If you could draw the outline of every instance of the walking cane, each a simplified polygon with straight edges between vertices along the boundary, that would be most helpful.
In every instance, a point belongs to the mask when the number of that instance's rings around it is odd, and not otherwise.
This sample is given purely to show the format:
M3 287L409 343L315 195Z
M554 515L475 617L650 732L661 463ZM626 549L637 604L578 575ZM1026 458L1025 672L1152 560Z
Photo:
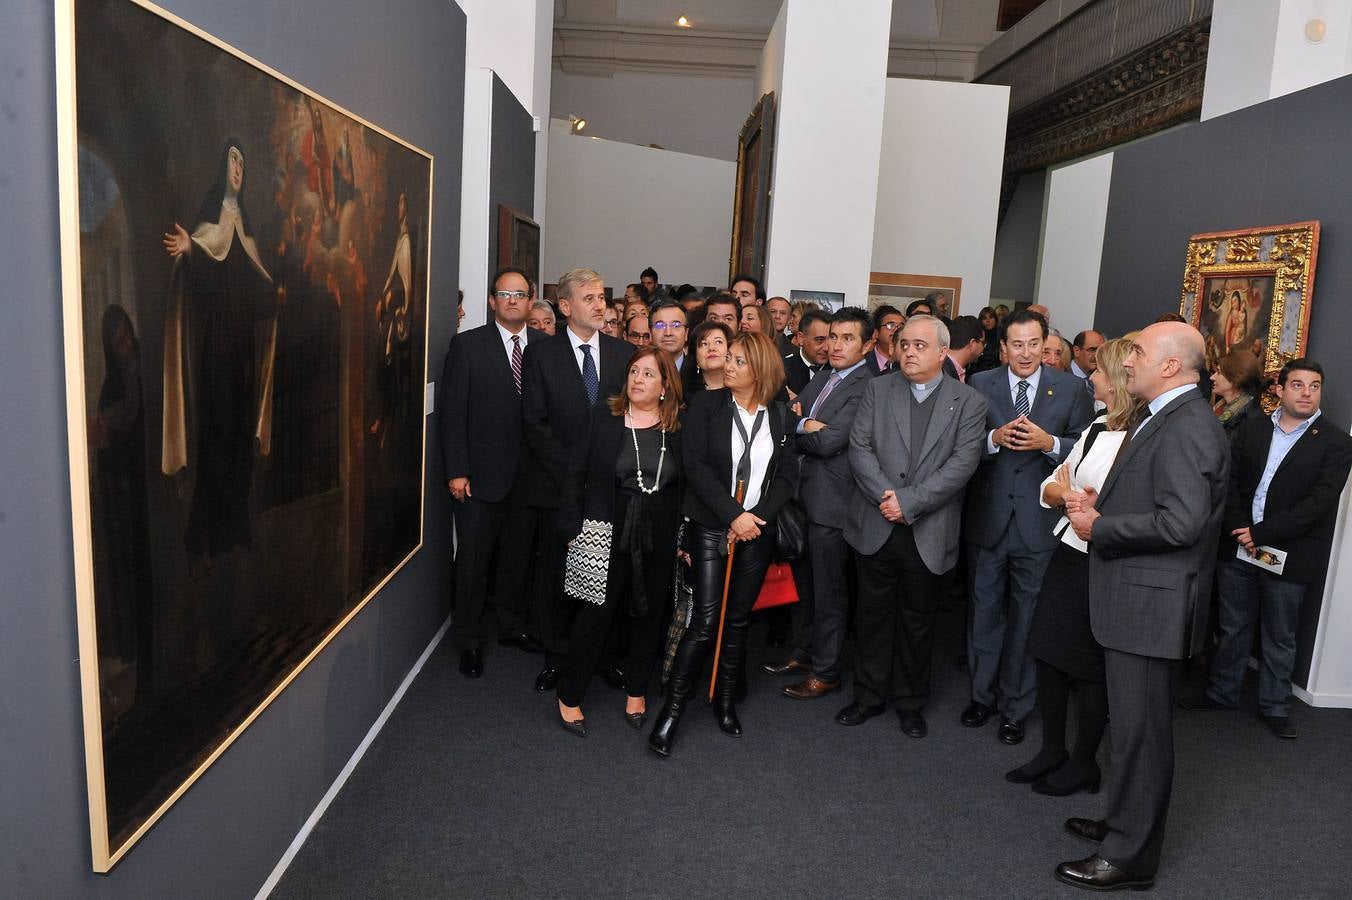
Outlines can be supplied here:
M709 689L709 701L712 702L714 698L717 675L729 593L735 547L735 542L730 539L728 547L728 555L723 588L719 622ZM745 494L745 481L739 480L737 485L736 500L740 506L743 501Z

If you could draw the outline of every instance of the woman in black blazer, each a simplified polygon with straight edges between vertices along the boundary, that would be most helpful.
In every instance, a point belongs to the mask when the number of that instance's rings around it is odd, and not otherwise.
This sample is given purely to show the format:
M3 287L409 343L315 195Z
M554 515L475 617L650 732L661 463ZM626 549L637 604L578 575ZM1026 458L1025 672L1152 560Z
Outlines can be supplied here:
M627 614L629 651L622 665L627 696L624 718L635 730L642 727L646 711L646 695L660 650L660 630L673 579L680 511L681 451L679 411L681 404L680 377L669 355L655 346L641 347L629 360L624 390L604 404L593 407L587 438L574 445L560 500L560 532L569 543L582 533L584 520L611 524L612 534L602 596L579 603L557 691L560 719L565 730L582 737L587 732L580 704L601 656L612 621L619 610Z
M783 365L774 343L761 333L738 334L730 345L722 389L704 391L692 397L683 419L685 547L691 559L692 619L678 649L668 685L668 697L648 741L652 750L669 756L679 720L692 693L717 634L729 546L735 544L721 652L716 673L717 685L714 708L721 730L736 737L742 734L735 707L735 695L745 653L749 616L775 549L774 518L796 490L796 459L787 409L773 399L783 386ZM738 499L738 481L743 483L745 494Z

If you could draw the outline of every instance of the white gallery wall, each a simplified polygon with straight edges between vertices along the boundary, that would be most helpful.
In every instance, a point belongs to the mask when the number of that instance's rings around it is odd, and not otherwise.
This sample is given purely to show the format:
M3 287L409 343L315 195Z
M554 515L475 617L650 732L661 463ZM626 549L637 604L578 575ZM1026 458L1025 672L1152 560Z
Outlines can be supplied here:
M768 39L758 72L758 87L776 92L777 105L766 279L769 295L789 296L792 289L843 292L847 303L865 304L873 233L882 129L891 3L886 0L852 0L848 4L818 0L786 0Z
M1113 160L1112 152L1051 169L1047 173L1044 225L1035 300L1050 310L1054 327L1068 338L1093 326L1102 255Z
M1004 86L888 78L873 234L871 271L962 277L961 314L974 314L989 301L1009 93Z
M624 285L638 280L641 269L652 265L664 282L723 286L727 278L735 172L733 162L554 132L549 134L547 201L550 217L543 246L542 279L554 283L567 268L586 267L599 271L607 285L622 290Z

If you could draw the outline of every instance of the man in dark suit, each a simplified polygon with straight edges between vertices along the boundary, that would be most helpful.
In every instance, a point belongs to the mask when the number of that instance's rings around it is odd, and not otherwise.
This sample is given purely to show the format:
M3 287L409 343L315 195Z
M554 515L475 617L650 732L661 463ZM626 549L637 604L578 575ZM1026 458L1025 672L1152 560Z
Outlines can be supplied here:
M469 678L482 675L483 616L489 567L496 555L495 602L501 644L537 652L543 649L526 631L529 612L525 577L528 566L530 519L526 501L521 403L524 352L529 343L545 336L525 326L533 301L529 279L524 271L510 266L496 273L488 299L494 321L453 337L445 360L442 379L440 424L446 480L455 502L453 512L457 535L453 634L461 651L460 671Z
M811 379L828 365L830 318L828 313L814 308L803 315L799 325L797 349L784 357L786 385L795 396L801 393Z
M984 347L984 332L975 316L960 316L953 320L949 328L951 345L947 350L944 366L944 373L949 376L966 384L968 370L980 355Z
M540 693L556 688L569 634L571 604L562 593L565 546L557 537L558 502L573 443L586 435L591 407L622 391L627 374L626 367L633 348L625 342L600 333L607 305L601 276L590 269L573 269L563 275L558 284L558 304L565 321L554 337L532 343L524 358L522 403L526 446L529 452L528 504L536 511L539 551L534 629L547 651L546 664L534 684Z
M1026 647L1032 616L1045 571L1059 538L1052 533L1059 513L1040 504L1040 484L1064 460L1094 416L1090 399L1069 375L1041 364L1043 345L1048 333L1046 320L1034 313L1019 310L1004 319L1002 338L1008 365L972 376L971 385L988 400L986 454L968 492L964 534L972 545L972 596L968 630L968 663L971 680L971 702L960 718L963 726L981 727L998 707L1003 719L997 736L1011 746L1023 740L1023 721L1035 706L1036 666Z
M893 338L905 323L905 316L896 308L887 304L882 304L873 310L872 319L874 330L874 351L866 357L866 363L874 376L896 370L896 362L892 352Z
M1256 626L1261 623L1261 661L1259 681L1259 712L1276 736L1288 739L1297 737L1288 713L1300 610L1308 585L1323 577L1331 546L1339 500L1352 468L1352 436L1321 419L1323 369L1316 361L1302 357L1284 364L1277 383L1281 407L1269 417L1251 416L1238 428L1231 446L1231 470L1224 531L1238 547L1224 551L1218 564L1220 641L1211 663L1209 687L1202 698L1181 700L1180 706L1194 710L1234 709L1237 705ZM1248 559L1279 559L1271 550L1280 551L1280 569L1255 567Z
M783 694L795 699L814 699L840 689L840 658L848 621L849 600L847 581L852 554L842 537L848 503L854 487L847 452L850 432L863 389L872 378L864 362L872 347L872 324L866 310L847 306L833 314L830 326L829 366L811 380L794 404L799 460L799 495L809 522L807 545L813 589L792 608L793 649L784 664L767 670L773 674L808 673L804 681L784 687Z
M977 391L941 374L948 336L946 327L936 317L921 315L909 320L896 337L895 350L902 377L869 378L850 435L849 461L855 483L843 538L858 552L859 596L856 623L857 652L853 701L836 715L837 723L855 726L882 712L889 701L896 707L902 732L917 739L928 733L923 713L929 694L934 619L943 590L943 575L955 564L962 511L962 493L981 459L987 402Z
M1100 891L1151 885L1159 865L1173 777L1172 709L1181 662L1202 648L1207 634L1208 598L1227 491L1230 460L1222 428L1196 385L1205 363L1202 335L1182 322L1154 323L1141 331L1124 361L1132 393L1149 403L1144 420L1130 432L1098 495L1069 492L1066 512L1077 535L1090 543L1088 596L1092 634L1105 648L1106 683L1111 714L1112 776L1105 820L1069 819L1064 826L1072 834L1101 844L1095 855L1056 867L1059 881Z

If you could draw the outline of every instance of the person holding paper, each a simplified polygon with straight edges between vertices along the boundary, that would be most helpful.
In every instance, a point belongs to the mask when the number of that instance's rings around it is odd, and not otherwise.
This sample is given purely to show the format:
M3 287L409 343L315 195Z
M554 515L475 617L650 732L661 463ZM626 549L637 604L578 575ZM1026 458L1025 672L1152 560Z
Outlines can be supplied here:
M1297 653L1296 634L1301 606L1310 583L1320 581L1328 559L1339 500L1352 468L1352 435L1321 418L1323 368L1313 359L1302 358L1286 363L1277 380L1280 407L1269 416L1252 416L1235 432L1224 532L1238 547L1223 551L1218 567L1220 640L1213 660L1208 688L1202 697L1184 699L1179 704L1190 711L1236 708L1256 626L1261 630L1258 711L1275 735L1289 740L1298 736L1289 716L1290 679Z

